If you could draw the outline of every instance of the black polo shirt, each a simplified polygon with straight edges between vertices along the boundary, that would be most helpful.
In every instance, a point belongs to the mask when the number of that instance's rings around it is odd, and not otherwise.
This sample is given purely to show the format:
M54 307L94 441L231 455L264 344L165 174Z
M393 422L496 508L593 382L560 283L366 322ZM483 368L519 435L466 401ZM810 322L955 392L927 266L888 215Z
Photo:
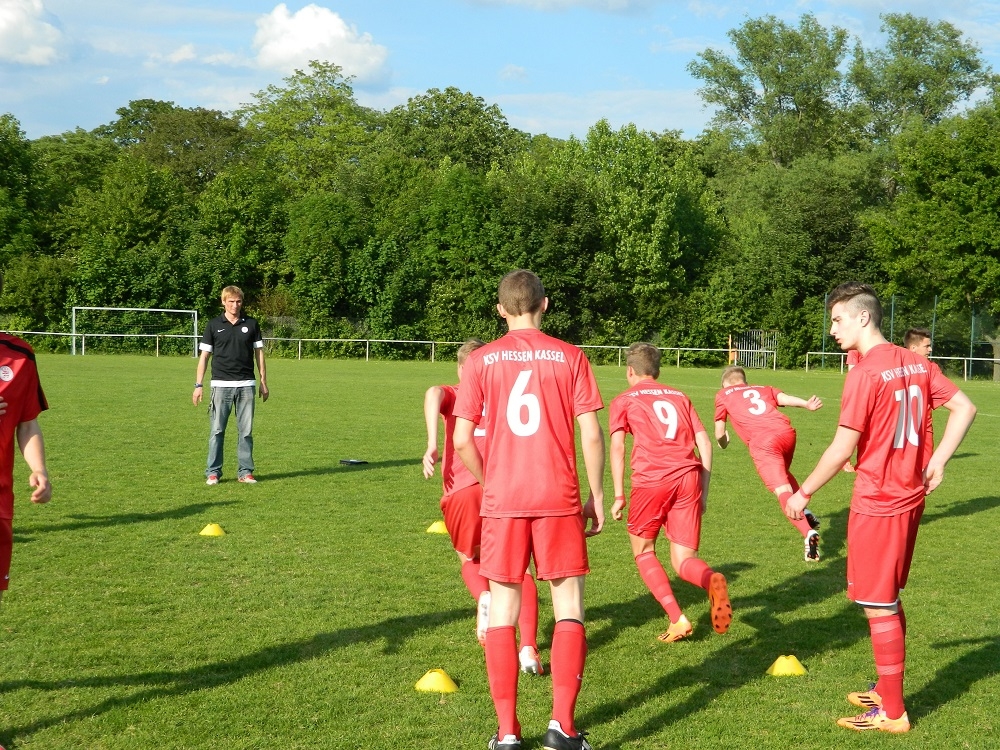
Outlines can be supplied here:
M257 320L242 315L235 323L230 323L224 314L211 320L207 327L199 348L212 354L212 386L235 387L255 384L254 361L254 349L263 348L263 340Z

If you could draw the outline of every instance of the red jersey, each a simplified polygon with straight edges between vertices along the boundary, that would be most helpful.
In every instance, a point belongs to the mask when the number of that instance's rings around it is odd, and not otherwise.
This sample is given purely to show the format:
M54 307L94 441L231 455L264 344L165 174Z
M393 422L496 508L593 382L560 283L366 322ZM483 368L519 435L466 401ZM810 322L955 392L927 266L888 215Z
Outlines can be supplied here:
M715 406L715 421L725 421L728 416L738 436L749 446L754 440L775 435L783 434L793 430L789 418L779 410L777 399L781 391L769 386L743 385L736 385L721 389L716 395Z
M13 516L13 477L14 449L16 429L19 424L33 420L48 406L39 381L33 349L24 341L11 335L0 333L0 396L7 404L6 413L0 417L0 519L10 520Z
M923 471L934 449L927 438L931 411L949 400L960 390L924 357L887 342L872 348L848 374L844 385L839 425L861 432L857 453L856 476L851 505L853 511L868 515L895 515L915 508L924 501Z
M632 487L652 487L702 465L694 451L696 433L706 431L690 400L685 394L650 379L642 381L616 397L611 403L609 417L609 433L623 431L634 436L631 457Z
M853 349L848 351L846 359L846 365L849 367L853 367L859 364L862 358L860 353L857 349Z
M581 512L579 480L576 466L575 417L604 407L590 364L581 349L534 329L518 329L473 352L465 364L454 415L486 427L483 517L533 517L573 515Z
M455 452L453 439L454 435L455 417L453 413L459 387L450 385L442 385L443 398L439 411L445 422L445 440L441 463L443 489L444 495L450 495L461 489L477 484L477 481ZM475 441L480 453L484 453L485 443L484 439L485 433L482 429L476 428L474 436Z

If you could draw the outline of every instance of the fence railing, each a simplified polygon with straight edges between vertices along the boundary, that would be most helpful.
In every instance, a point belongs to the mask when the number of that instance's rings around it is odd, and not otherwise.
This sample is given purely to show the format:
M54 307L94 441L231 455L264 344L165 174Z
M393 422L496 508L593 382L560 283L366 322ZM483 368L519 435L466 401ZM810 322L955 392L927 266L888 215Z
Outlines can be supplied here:
M1000 359L996 358L970 357L938 356L932 356L928 358L933 361L940 361L944 362L953 361L962 363L962 371L963 381L968 381L971 373L973 362L981 362L988 363L989 366L995 366L1000 364ZM826 358L839 358L839 366L841 374L845 371L847 352L807 352L805 362L805 368L807 372L810 370L810 355L818 357L822 360Z
M303 359L303 344L364 345L364 360L369 361L373 354L372 345L411 345L428 347L430 362L436 361L439 347L461 346L464 342L450 341L387 339L307 338L276 337L264 337L265 344L283 343L293 345L297 360ZM45 336L66 338L71 343L79 343L79 354L84 357L87 352L87 340L138 338L152 340L156 357L160 356L162 342L168 340L197 341L200 337L189 334L88 333L75 333L36 331L5 331L18 336ZM726 348L658 347L660 351L670 355L676 367L681 368L684 353L694 355L715 353L720 355L719 361L712 364L739 362L743 350L733 350ZM619 367L623 365L623 355L628 349L628 345L578 345L581 349L613 353ZM772 370L776 370L777 362L776 351L768 350L754 350L755 355L763 355L765 366L769 360Z

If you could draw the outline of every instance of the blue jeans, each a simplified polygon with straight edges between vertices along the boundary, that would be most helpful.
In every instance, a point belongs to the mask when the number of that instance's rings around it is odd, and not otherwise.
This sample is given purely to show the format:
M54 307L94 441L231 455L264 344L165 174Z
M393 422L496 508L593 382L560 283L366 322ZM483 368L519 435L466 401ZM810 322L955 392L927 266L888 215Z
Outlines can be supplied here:
M209 402L210 433L206 477L213 474L221 478L223 461L225 432L231 411L235 406L238 432L237 450L238 468L238 477L243 477L253 472L254 468L252 453L253 448L252 425L254 411L255 391L254 385L244 387L212 387Z

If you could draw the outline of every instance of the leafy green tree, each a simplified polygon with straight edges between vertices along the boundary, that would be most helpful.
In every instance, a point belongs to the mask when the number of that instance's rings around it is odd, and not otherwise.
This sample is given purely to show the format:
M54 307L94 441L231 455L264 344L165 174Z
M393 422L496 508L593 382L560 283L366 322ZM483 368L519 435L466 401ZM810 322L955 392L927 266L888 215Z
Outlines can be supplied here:
M74 284L74 270L72 262L66 258L24 253L13 258L5 268L0 305L4 328L15 330L40 330L44 331L65 330L67 325L67 308L66 301Z
M24 252L32 252L35 248L32 222L31 185L33 161L29 143L15 118L8 114L0 115L0 269L4 269L11 259Z
M889 13L882 15L882 30L888 37L884 48L867 51L857 42L848 77L856 90L874 139L882 141L898 133L913 119L930 124L936 123L952 112L958 103L969 100L979 88L994 85L997 80L984 62L977 46L964 38L959 30L946 21L933 22L910 14Z
M717 127L731 131L743 143L759 147L764 157L785 166L802 154L820 150L836 150L853 137L850 122L844 116L845 90L841 67L847 51L848 32L838 26L827 30L809 13L800 18L798 27L793 27L771 15L749 20L727 33L735 50L735 59L710 47L688 65L689 72L704 84L698 91L707 104L719 107L713 121Z

